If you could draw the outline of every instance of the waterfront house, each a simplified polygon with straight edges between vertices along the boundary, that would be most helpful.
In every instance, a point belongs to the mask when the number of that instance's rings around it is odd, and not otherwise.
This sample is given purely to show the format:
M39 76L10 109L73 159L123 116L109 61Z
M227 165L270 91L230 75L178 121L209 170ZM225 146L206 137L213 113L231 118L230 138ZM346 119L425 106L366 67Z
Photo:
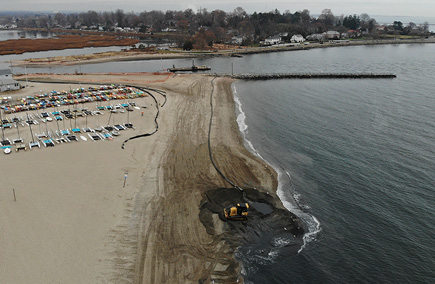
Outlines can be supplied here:
M21 88L21 86L19 82L15 81L12 77L12 72L8 69L0 69L0 92L10 91L13 90L17 90Z
M340 33L336 31L326 31L328 32L324 33L324 37L328 40L331 40L340 39Z
M230 43L236 45L240 45L244 42L242 41L246 38L243 36L234 36L233 38L232 36Z
M356 38L361 36L361 31L359 30L348 30L347 33L349 38Z
M314 34L308 35L306 39L310 41L320 41L324 40L324 38L323 34L317 33L318 34Z
M294 43L300 43L305 41L304 37L300 34L296 34L291 37L291 42Z
M277 35L276 36L272 36L265 39L264 41L264 45L272 45L279 44L282 40L281 36Z

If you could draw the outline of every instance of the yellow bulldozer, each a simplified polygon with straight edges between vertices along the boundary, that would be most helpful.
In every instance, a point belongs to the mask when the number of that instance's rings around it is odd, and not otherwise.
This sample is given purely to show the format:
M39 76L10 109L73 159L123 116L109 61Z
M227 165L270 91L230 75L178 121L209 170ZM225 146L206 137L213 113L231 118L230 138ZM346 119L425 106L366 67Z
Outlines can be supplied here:
M236 206L230 207L224 209L224 214L227 220L247 220L248 213L247 210L249 208L249 204L247 203L238 203Z

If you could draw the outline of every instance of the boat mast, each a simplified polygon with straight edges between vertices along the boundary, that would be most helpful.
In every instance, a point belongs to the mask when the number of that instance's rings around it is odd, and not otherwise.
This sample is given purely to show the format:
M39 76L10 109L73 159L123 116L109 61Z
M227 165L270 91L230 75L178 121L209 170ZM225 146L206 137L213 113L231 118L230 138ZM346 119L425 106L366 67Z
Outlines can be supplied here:
M17 128L17 132L18 136L17 139L22 139L20 138L19 129L18 122L15 122L16 128Z
M29 126L31 134L32 139L32 143L34 143L34 139L32 130L30 120L28 113L26 113L27 115L27 119Z
M2 142L4 139L4 130L2 117L1 112L1 108L0 111L0 120L2 132Z

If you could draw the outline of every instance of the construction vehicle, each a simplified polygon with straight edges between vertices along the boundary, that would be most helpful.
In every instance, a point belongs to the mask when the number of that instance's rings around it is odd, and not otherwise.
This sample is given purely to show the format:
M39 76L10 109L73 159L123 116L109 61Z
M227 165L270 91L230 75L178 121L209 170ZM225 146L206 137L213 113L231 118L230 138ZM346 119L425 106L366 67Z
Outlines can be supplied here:
M224 209L224 213L225 217L229 220L247 220L248 213L247 210L249 208L249 204L247 203L238 203L237 205L232 207L226 208Z

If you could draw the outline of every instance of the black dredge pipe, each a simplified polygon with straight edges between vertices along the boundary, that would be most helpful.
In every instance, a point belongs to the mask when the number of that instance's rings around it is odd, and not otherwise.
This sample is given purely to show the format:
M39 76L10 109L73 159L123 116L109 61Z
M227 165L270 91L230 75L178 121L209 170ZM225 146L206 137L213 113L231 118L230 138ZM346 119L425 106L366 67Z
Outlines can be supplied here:
M165 92L161 90L145 87L143 87L142 90L154 91L155 92L163 96L164 98L164 103L159 106L162 107L166 104L167 101L166 92ZM140 89L139 87L138 89ZM147 93L149 93L148 91Z
M160 110L159 105L159 104L156 98L150 91L154 91L160 94L165 98L165 102L162 106L166 103L167 98L163 91L158 90L128 85L125 86L138 89L150 95L153 99L155 101L157 112L154 120L155 122L156 127L154 131L150 133L147 133L134 136L127 139L122 143L121 148L124 149L124 145L129 141L135 139L143 137L151 136L157 132L159 127L158 122L158 118Z
M154 89L134 86L126 85L126 87L130 87L138 89L145 92L151 96L154 100L156 104L157 112L155 119L156 128L153 132L137 135L125 140L120 148L124 149L124 145L130 140L136 139L138 138L150 136L156 133L159 127L158 122L158 118L160 110L158 102L154 95L150 91L156 92L163 96L166 99L162 105L163 107L167 100L166 95L163 91ZM213 158L211 147L211 133L213 117L213 107L214 81L217 78L212 78L212 90L210 98L211 113L209 126L208 139L208 143L209 155L211 162L213 166L223 179L235 188L243 192L243 189L227 178L217 166Z
M211 148L211 133L213 117L213 110L214 108L213 103L214 85L214 81L216 78L215 76L212 80L212 91L210 97L210 103L211 111L209 127L208 138L208 146L210 159L213 166L216 170L221 176L224 180L235 188L243 192L243 189L227 178L217 166L213 158L213 156Z

